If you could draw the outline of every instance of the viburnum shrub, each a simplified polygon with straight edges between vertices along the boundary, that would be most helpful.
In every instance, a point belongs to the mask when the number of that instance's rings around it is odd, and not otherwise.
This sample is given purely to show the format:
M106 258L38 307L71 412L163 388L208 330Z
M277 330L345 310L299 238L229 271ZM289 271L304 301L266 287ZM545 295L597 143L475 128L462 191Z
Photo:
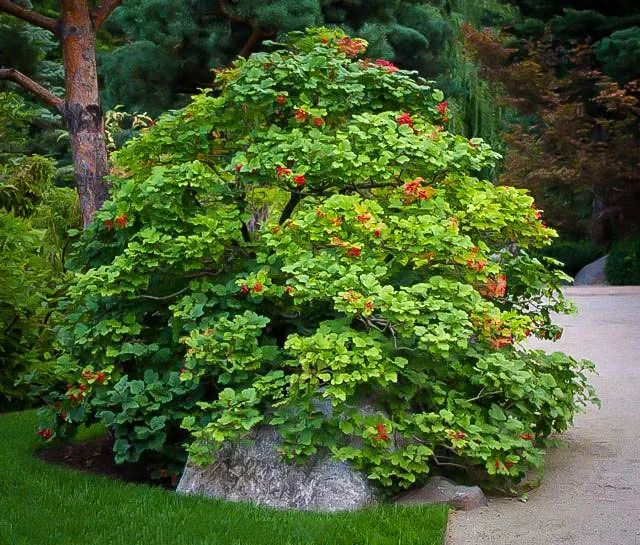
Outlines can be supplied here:
M71 433L79 423L102 422L113 432L116 461L125 462L175 456L184 444L197 462L209 461L223 442L244 439L254 427L271 424L282 436L281 454L299 460L324 450L364 471L388 491L412 485L438 464L455 464L518 480L529 466L540 467L545 436L566 429L578 407L594 397L585 375L593 366L559 353L549 355L523 347L525 337L555 338L561 334L550 313L570 310L557 286L565 276L528 254L554 237L525 191L495 186L476 177L498 157L484 142L447 133L444 124L449 113L441 91L386 61L361 59L367 43L321 28L292 36L284 49L254 55L217 74L215 89L201 93L183 110L166 114L116 155L112 173L113 195L77 248L75 281L65 304L69 319L59 330L65 352L58 365L69 381L67 391L51 392L39 429L51 438Z

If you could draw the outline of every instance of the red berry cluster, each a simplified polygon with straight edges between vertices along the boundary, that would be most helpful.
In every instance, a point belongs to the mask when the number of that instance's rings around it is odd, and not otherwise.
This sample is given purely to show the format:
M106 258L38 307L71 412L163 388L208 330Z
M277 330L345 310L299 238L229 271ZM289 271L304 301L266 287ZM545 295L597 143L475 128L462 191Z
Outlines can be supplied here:
M406 125L412 128L414 127L414 122L410 114L405 112L396 118L398 125Z
M37 435L41 437L45 440L49 440L53 435L53 431L49 428L45 428L37 432Z
M110 231L114 228L114 224L118 229L124 229L128 222L128 218L126 214L122 214L115 217L115 220L104 220L104 226Z
M385 68L387 73L392 73L396 72L400 69L397 67L392 63L383 59L378 59L375 61L375 65Z
M506 293L507 283L507 278L505 274L501 274L497 276L488 279L485 286L479 289L480 294L486 297L499 298L504 297Z
M292 177L291 180L294 184L300 187L304 186L306 182L304 174L293 175L293 171L289 168L278 166L276 169L276 173L278 177Z
M424 186L421 184L425 181L421 176L403 185L403 192L408 198L404 200L404 204L408 204L416 200L428 200L437 192L430 186Z
M448 121L448 117L446 114L448 110L448 103L447 101L443 101L436 106L436 108L440 114L442 118L442 122L445 123Z
M376 428L377 430L377 434L373 437L372 441L385 441L389 440L388 431L385 425L381 423L379 423Z
M346 36L337 41L338 49L345 54L348 58L355 58L366 50L366 45L362 40L358 39L353 39L347 36Z

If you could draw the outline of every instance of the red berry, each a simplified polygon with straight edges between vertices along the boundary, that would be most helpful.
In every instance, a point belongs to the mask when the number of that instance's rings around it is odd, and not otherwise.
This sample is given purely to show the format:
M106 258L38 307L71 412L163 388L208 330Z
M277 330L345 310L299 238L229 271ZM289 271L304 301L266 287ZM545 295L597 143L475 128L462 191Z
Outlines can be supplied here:
M396 72L400 69L397 67L392 63L383 59L377 59L374 64L385 68L387 73L392 73Z
M256 293L261 293L263 290L264 289L262 284L260 283L256 283L253 287L253 291Z
M385 425L381 423L377 424L377 435L373 438L375 441L388 440L388 433L387 429Z
M443 101L436 106L436 108L443 117L446 111L447 111L448 105L447 101Z
M276 99L276 102L280 105L284 105L287 101L287 97L284 95L278 95Z
M303 175L298 175L293 177L293 182L297 185L301 186L305 185L305 176Z
M296 120L300 123L305 123L308 119L310 114L304 110L300 108L299 108L295 110L294 116Z
M414 123L410 114L408 113L404 113L397 117L397 121L398 125L407 125L413 129Z
M122 229L126 227L128 221L128 217L124 214L117 216L115 219L115 223L118 228Z
M52 430L49 428L45 428L45 429L38 431L37 434L38 435L44 439L47 440L51 438L53 434Z

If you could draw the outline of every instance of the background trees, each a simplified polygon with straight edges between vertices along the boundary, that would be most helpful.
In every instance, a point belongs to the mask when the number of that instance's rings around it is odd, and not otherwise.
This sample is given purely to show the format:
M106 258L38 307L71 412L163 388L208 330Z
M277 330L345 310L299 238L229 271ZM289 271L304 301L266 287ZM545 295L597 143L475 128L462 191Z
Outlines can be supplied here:
M566 10L546 21L526 20L509 28L510 34L500 35L499 31L479 31L467 25L464 30L468 50L482 66L481 73L498 91L505 106L518 114L505 132L506 154L502 169L501 182L532 189L551 223L567 234L577 237L591 236L595 240L606 243L637 232L640 226L637 210L640 203L640 188L637 166L640 156L640 119L638 83L633 80L636 68L628 65L640 51L632 38L626 42L629 51L623 51L612 45L621 35L633 37L640 27L630 26L640 21L640 8L626 12L627 17L611 17L595 11ZM625 75L618 81L611 78L616 75Z
M66 92L64 100L38 83L12 65L0 69L0 79L12 81L40 99L49 107L59 112L69 134L76 182L84 226L90 224L96 211L108 197L108 186L103 179L108 171L105 141L103 112L100 104L95 53L95 34L116 7L120 4L120 0L104 0L91 8L87 0L62 0L59 18L52 18L8 0L0 0L0 11L54 34L59 39L64 67ZM28 63L28 58L22 61Z
M456 116L457 129L471 136L482 136L495 142L499 123L499 110L494 107L487 88L476 76L474 68L462 54L457 41L459 24L464 19L480 25L501 24L516 14L510 6L496 0L414 1L275 0L269 3L252 0L208 0L188 1L132 0L124 3L105 26L109 36L99 54L100 75L103 81L105 103L110 107L122 103L128 110L147 111L153 115L172 107L184 105L197 90L212 85L211 69L224 68L235 58L261 49L263 40L274 40L286 32L320 24L338 26L353 35L361 36L370 43L368 55L374 58L384 58L406 69L418 70L422 76L437 80L447 93Z

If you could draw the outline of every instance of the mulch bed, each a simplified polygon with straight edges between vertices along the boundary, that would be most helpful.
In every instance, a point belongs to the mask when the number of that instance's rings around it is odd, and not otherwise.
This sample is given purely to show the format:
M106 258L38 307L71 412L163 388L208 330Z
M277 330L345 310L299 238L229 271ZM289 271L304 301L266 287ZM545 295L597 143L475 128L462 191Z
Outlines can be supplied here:
M141 467L131 464L115 464L113 450L113 440L107 437L66 445L43 448L38 451L38 457L46 462L65 466L73 469L106 476L110 478L136 483L141 483L156 486L164 486L164 484L150 479L146 471Z

